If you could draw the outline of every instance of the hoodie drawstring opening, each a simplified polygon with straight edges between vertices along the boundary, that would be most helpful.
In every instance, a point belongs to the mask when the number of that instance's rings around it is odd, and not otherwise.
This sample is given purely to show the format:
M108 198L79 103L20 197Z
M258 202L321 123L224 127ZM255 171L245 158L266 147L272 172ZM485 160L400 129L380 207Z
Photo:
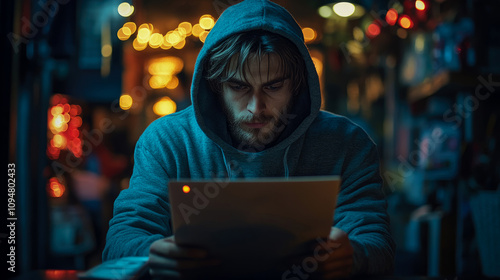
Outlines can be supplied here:
M287 158L288 152L290 148L290 146L288 146L285 151L283 159L284 171L285 175L284 173L285 178L289 178L289 173L288 162Z
M220 149L223 156L224 164L225 165L228 177L229 178L233 177L232 176L231 167L229 161L228 163L224 152L222 148L219 147L219 149Z

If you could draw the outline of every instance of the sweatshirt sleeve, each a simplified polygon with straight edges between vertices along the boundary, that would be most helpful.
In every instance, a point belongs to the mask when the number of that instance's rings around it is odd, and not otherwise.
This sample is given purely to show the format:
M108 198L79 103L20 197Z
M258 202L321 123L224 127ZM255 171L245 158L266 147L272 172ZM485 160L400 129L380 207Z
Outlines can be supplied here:
M172 230L170 224L170 212L167 186L169 177L165 168L155 156L144 144L144 138L143 141L139 141L136 146L134 156L134 168L128 189L121 191L114 204L114 210L113 217L110 221L106 239L106 244L102 255L103 261L128 256L147 256L149 253L149 247L156 240L172 235Z
M394 256L395 244L390 233L389 220L387 212L387 203L382 188L383 184L379 168L379 156L375 145L362 129L357 128L352 141L346 141L350 146L347 150L341 177L343 181L337 204L334 221L334 226L344 230L348 235L354 250L354 266L353 273L357 275L367 274L372 275L389 274L393 272L394 266Z

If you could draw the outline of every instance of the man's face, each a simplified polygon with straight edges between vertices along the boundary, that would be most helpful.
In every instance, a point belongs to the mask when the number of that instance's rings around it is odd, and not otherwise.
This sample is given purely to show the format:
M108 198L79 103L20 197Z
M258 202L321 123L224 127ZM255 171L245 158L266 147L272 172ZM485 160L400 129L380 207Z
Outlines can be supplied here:
M242 71L236 74L228 81L222 84L222 101L230 126L230 132L233 138L237 141L252 147L262 147L276 139L284 128L285 124L283 118L287 113L292 99L292 93L290 83L292 82L279 71L279 61L276 55L265 55L261 60L257 57L250 58L248 62L248 67L241 66ZM241 72L246 71L246 75Z

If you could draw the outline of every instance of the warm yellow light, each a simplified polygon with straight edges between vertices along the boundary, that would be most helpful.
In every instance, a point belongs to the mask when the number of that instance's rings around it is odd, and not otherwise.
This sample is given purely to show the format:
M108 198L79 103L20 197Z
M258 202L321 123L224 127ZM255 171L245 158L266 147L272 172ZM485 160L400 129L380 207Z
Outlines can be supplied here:
M64 194L65 190L65 186L61 183L58 181L56 177L52 177L49 181L48 185L47 190L48 191L50 196L55 198L59 198L60 197Z
M423 51L425 47L425 39L424 35L421 34L417 35L417 36L415 40L415 51L418 53L424 52Z
M207 30L213 28L215 22L214 18L210 15L207 14L200 17L199 21L200 27Z
M133 99L130 95L126 94L124 94L120 96L119 103L120 108L124 110L127 110L131 108L133 104Z
M184 39L182 40L173 46L175 49L181 49L185 46L186 42Z
M200 25L201 24L195 24L192 28L192 35L198 37L199 37L201 33L205 31Z
M134 11L134 6L133 6L126 2L122 2L118 7L118 13L123 17L128 17L132 15Z
M120 28L122 31L124 35L130 36L132 33L130 28L128 27L124 27Z
M61 114L62 114L63 111L63 107L61 106L53 106L51 110L51 114L54 116Z
M328 18L332 16L333 14L333 9L331 7L327 6L322 6L318 9L318 13L321 17L326 18Z
M355 10L355 6L351 3L347 2L340 2L333 5L333 10L338 16L343 17L348 17L354 14Z
M182 187L184 193L189 193L190 191L190 187L188 185L184 185L183 188Z
M101 53L103 57L110 57L112 54L112 46L110 44L106 44L104 45L103 45L101 49Z
M124 28L120 28L117 33L117 37L122 41L124 41L130 38L130 33L129 35L125 34L124 30L125 30ZM131 30L129 29L128 29L129 31Z
M161 34L157 33L153 33L150 37L149 42L150 47L152 48L156 48L160 47L160 46L163 42L163 36Z
M165 50L170 49L172 47L172 43L171 45L167 40L167 36L166 35L163 37L163 41L161 46L160 47Z
M169 76L174 75L180 72L183 68L184 64L182 59L178 57L172 56L165 56L167 57L156 58L149 61L148 71L150 75Z
M53 146L60 149L64 149L66 146L67 141L65 137L60 134L55 134L52 140Z
M413 27L413 23L411 19L406 15L402 15L399 21L400 26L406 29Z
M415 3L415 5L416 9L421 11L425 10L426 7L425 2L421 0L417 0Z
M179 33L180 32L173 31L169 31L166 36L167 41L172 45L174 45L178 43L182 40L182 38Z
M209 32L207 31L203 31L199 36L200 41L204 43L206 39L207 35L208 37Z
M137 36L137 40L141 43L147 43L149 41L152 31L148 29L150 28L139 28Z
M63 115L59 114L60 115L55 116L52 121L53 127L57 130L61 129L63 126L65 122L64 123L64 119Z
M352 54L358 55L362 53L363 51L363 46L360 42L353 40L351 40L347 42L346 47L348 51Z
M154 104L153 109L154 113L159 116L162 116L170 114L175 112L176 110L176 104L173 100L168 97L164 97Z
M142 51L143 50L147 47L147 43L141 42L139 42L138 38L135 38L133 42L133 48L138 51Z
M318 76L321 76L322 74L323 68L323 64L321 60L315 57L311 57L317 72Z
M304 41L307 42L309 42L315 40L317 35L315 30L311 28L307 27L306 28L302 28L302 32L304 37Z
M160 75L153 75L149 80L149 84L152 89L158 89L166 87L166 86L170 80L171 80L172 76Z
M172 78L167 82L166 87L166 88L171 89L176 89L179 84L179 80L176 76L172 76Z
M140 25L138 29L140 30L141 29L147 29L151 31L153 30L152 24L148 23L144 23Z
M353 30L353 38L358 41L361 42L364 40L364 33L362 29L358 27L354 27Z
M191 23L187 22L181 22L178 26L180 30L183 29L185 30L185 33L183 33L187 36L191 35L192 30L192 26Z
M175 34L176 32L181 39L180 40L180 41L185 39L187 36L186 37L186 32L184 28L176 28L174 31Z
M126 22L123 26L123 28L128 28L130 31L132 35L135 31L136 31L137 27L135 23L133 22Z
M179 33L184 39L187 35L186 36L187 32L186 29L182 27L179 27L174 30Z
M402 39L406 39L407 38L407 34L408 34L406 30L402 28L398 28L397 32L396 33L398 37Z

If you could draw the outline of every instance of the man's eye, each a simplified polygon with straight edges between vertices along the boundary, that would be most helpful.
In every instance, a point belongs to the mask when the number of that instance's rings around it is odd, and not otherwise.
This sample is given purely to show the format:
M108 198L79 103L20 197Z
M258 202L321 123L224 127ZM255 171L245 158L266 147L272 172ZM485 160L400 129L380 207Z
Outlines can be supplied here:
M283 85L283 82L279 82L281 83L276 83L265 87L266 90L271 91L275 91L281 89Z
M248 89L248 86L237 84L229 84L229 87L234 90L237 91L244 91Z

